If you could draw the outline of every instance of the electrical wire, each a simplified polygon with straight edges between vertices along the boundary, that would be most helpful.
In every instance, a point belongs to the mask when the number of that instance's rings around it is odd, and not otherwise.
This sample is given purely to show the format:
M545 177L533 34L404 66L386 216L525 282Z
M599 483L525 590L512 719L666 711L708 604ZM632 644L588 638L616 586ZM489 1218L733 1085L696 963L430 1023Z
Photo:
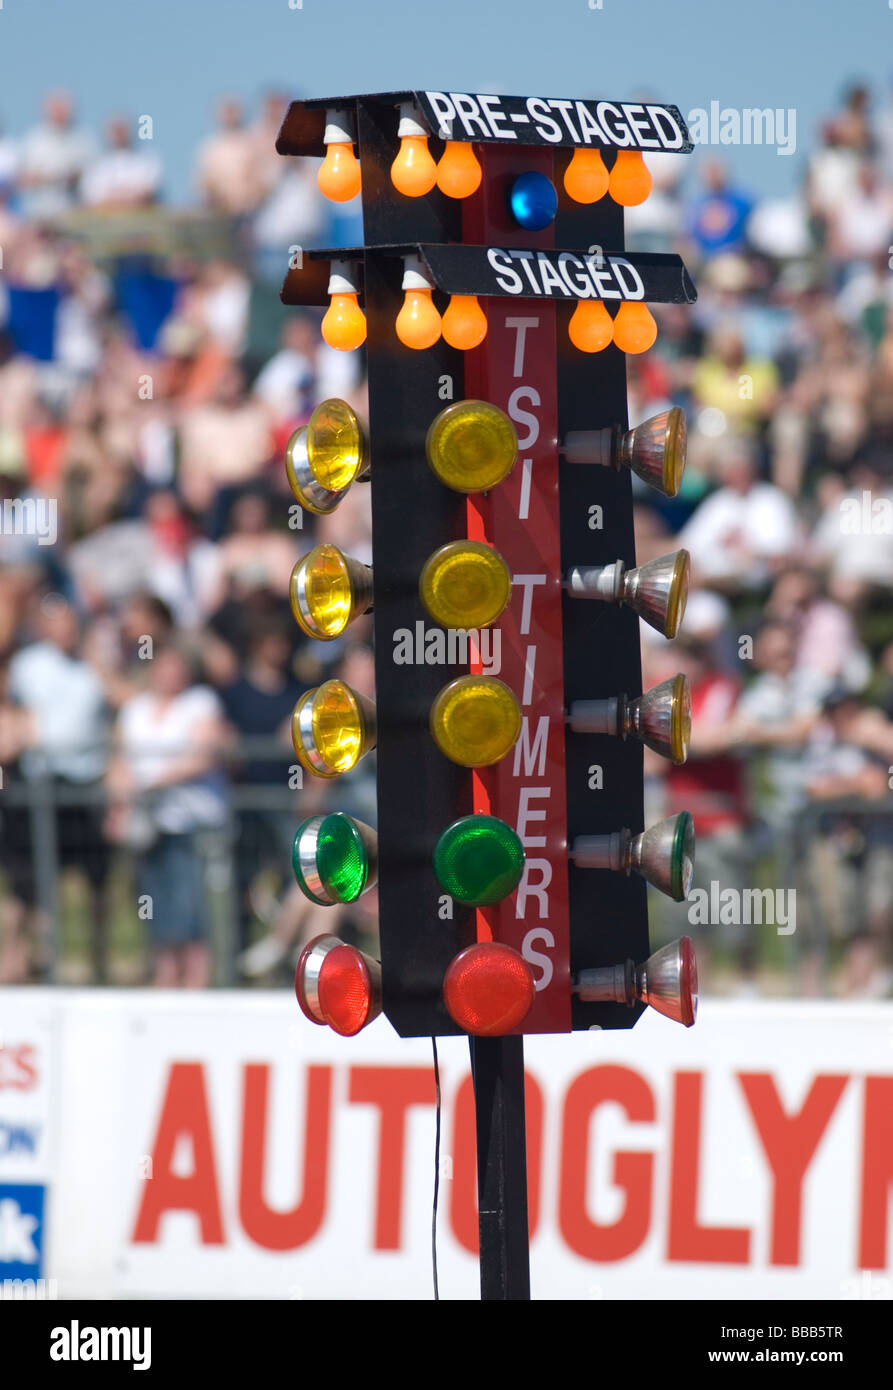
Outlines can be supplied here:
M432 1037L434 1075L436 1096L435 1148L432 1224L432 1255L434 1300L439 1302L438 1268L437 1261L437 1218L440 1178L441 1113L441 1090L436 1037Z

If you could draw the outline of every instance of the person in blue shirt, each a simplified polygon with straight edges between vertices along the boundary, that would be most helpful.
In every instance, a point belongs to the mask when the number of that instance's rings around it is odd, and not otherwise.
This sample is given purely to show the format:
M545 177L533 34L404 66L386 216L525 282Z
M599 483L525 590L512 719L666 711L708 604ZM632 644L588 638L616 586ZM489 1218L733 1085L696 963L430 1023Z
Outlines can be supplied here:
M708 160L701 168L701 179L706 191L694 201L689 212L689 233L700 256L707 258L723 252L740 249L744 245L746 224L753 207L753 199L742 191L729 186L727 171L719 160Z

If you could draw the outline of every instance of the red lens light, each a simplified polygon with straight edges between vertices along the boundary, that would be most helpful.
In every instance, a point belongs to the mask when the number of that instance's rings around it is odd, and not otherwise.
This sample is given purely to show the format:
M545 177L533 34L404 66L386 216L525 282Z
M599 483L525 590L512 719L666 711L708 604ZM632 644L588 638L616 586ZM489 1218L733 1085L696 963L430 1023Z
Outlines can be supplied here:
M354 1036L375 1016L373 1009L375 990L365 958L356 948L343 944L327 953L320 969L318 987L319 1006L325 1021L338 1033L344 1036Z
M319 966L324 957L326 944L334 938L318 937L309 942L302 950L297 962L295 974L295 992L297 1001L302 1012L308 1020L317 1025L324 1025L325 1020L321 1015L317 993Z
M680 1021L687 1027L692 1026L696 1020L698 1000L698 983L697 964L693 944L690 938L682 937L680 943L680 976L679 980L680 998Z
M535 991L533 976L528 964L518 952L503 943L489 942L470 946L458 954L448 967L444 980L443 992L445 1005L451 1017L465 1032L478 1036L498 1036L510 1032L524 1020L533 1002Z

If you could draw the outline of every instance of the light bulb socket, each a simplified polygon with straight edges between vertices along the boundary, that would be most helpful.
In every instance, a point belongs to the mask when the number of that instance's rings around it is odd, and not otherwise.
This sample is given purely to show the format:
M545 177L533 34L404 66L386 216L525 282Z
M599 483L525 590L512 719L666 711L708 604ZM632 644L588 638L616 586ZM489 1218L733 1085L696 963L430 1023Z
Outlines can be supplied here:
M337 294L359 294L359 274L357 262L348 260L332 260L330 268L330 276L328 284L328 292L330 296Z
M328 108L326 112L326 122L323 140L324 145L337 144L353 144L356 138L355 127L355 119L353 113L343 108Z
M570 848L570 857L578 868L605 869L629 873L629 850L631 833L627 828L615 832L590 836L579 836L574 839Z
M575 701L570 705L567 721L569 728L575 733L617 735L625 737L622 721L623 717L621 705L627 699L624 695L607 699Z
M588 464L619 467L617 460L618 437L623 433L621 427L615 426L597 430L571 431L566 434L561 451L568 462L575 464Z
M404 258L404 271L401 288L405 290L431 290L435 289L435 283L428 268L419 255L411 255Z
M623 584L626 571L622 560L618 560L612 564L604 566L574 566L568 572L565 582L565 587L572 596L612 603L621 601L623 590Z
M399 107L399 121L397 135L399 139L410 137L428 137L430 133L428 127L424 124L422 114L413 102L402 102Z
M571 991L583 1002L613 1002L625 1004L632 1007L635 1001L635 967L632 959L612 966L594 968L580 971L573 982Z

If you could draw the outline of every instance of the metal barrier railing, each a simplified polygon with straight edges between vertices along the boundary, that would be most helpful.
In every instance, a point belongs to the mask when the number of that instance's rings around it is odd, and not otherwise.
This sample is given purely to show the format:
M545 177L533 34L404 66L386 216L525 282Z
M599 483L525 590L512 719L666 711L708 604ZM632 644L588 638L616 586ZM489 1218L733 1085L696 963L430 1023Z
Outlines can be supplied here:
M109 807L113 800L104 781L80 784L53 776L45 760L31 755L27 777L6 773L0 792L0 901L10 893L10 877L30 882L30 904L41 913L49 931L41 974L48 983L57 980L61 955L62 916L60 908L60 879L63 868L81 868L89 879L98 866L88 862L90 834L85 833L85 855L80 863L69 853L66 864L61 863L58 816L66 810L80 810L96 821ZM245 738L219 751L219 771L238 774L239 765L255 763L282 763L282 784L243 782L229 776L222 799L220 823L194 831L194 848L201 861L202 876L213 917L212 942L215 984L237 984L236 958L239 947L239 898L234 867L234 848L238 841L240 818L248 813L282 818L287 826L296 825L301 816L302 774L287 746L275 738ZM103 923L91 923L92 973L98 983L107 979L108 932ZM139 850L109 841L105 848L112 861L139 863ZM129 804L150 815L164 792L140 792ZM26 842L25 862L10 865L9 841ZM24 834L12 835L10 817L28 817ZM289 871L287 856L282 855L283 874ZM61 750L52 750L55 766Z

